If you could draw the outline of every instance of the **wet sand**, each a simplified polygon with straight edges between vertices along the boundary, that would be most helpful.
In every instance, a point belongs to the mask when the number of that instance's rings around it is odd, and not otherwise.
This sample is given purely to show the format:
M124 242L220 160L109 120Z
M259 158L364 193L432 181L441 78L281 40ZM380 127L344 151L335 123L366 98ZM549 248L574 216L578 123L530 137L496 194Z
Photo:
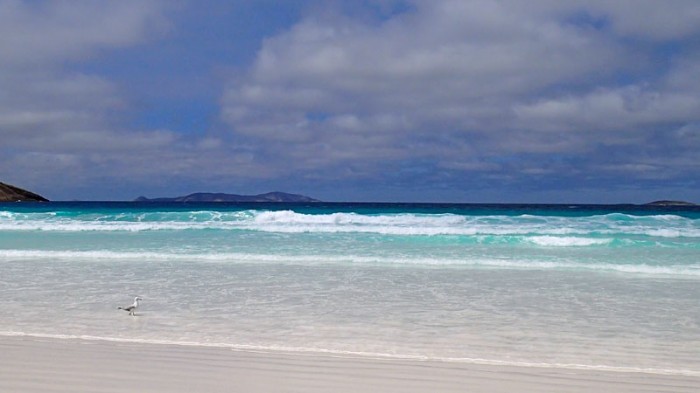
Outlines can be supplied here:
M691 376L524 367L498 366L430 361L408 361L392 359L375 359L312 354L268 353L238 351L224 348L41 338L26 337L0 337L0 392L170 392L341 392L558 392L671 392L676 393L700 391L700 378Z

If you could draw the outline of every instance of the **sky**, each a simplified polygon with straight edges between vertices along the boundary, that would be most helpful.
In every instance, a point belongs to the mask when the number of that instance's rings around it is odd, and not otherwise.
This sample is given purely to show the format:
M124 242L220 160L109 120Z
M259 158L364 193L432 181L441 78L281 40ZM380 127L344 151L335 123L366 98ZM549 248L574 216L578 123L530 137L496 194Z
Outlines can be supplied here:
M696 0L533 0L389 0L187 1L129 0L98 2L0 0L0 181L30 190L53 200L131 200L142 195L149 197L177 196L197 192L252 194L277 191L303 194L326 201L513 203L643 203L664 198L700 202L700 2Z

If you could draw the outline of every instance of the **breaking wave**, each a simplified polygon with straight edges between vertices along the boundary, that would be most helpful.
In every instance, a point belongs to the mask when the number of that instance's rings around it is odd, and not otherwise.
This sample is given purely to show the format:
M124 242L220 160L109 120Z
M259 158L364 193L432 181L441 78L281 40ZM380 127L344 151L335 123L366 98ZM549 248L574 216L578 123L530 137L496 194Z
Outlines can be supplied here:
M612 244L609 240L599 237L636 236L671 239L678 238L700 238L700 221L673 215L637 216L618 213L597 216L571 217L523 215L515 216L500 215L480 216L470 216L451 214L417 214L413 213L369 215L354 213L306 214L287 210L277 211L246 210L231 212L208 211L170 212L152 212L99 214L93 213L70 215L59 212L35 213L0 212L0 231L8 232L21 231L55 231L59 232L112 231L136 232L149 231L220 230L239 230L287 233L368 233L387 235L424 236L446 235L463 236L491 235L496 236L533 236L532 243L543 246L557 246L568 245L579 246ZM596 239L584 240L580 237L590 237Z

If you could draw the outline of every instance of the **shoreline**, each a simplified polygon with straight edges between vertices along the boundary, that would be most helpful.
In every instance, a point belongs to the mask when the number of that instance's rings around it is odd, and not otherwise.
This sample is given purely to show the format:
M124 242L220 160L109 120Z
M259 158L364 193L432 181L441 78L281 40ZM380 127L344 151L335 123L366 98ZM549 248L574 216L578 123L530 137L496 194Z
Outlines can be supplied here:
M293 357L298 356L310 356L377 361L391 361L415 363L453 364L466 366L509 367L528 369L549 369L576 372L576 371L651 375L670 376L680 376L700 379L700 371L684 369L668 369L625 366L596 365L565 363L544 363L517 361L509 361L480 358L436 358L414 355L404 355L380 353L342 351L289 347L267 347L241 344L241 345L213 342L180 342L164 340L135 339L82 335L42 334L38 333L0 332L0 341L4 338L22 338L27 340L84 343L104 343L108 345L134 345L174 347L212 349L222 350L240 353L260 353Z
M597 390L609 392L672 392L676 393L700 391L700 378L695 376L656 374L649 373L499 365L421 360L386 359L328 354L273 352L172 344L155 344L94 340L49 338L32 336L0 336L0 391L43 392L190 392L195 391L218 392L287 392L291 391L316 392L355 392L364 391L387 392L458 392L467 389L471 392L587 392Z

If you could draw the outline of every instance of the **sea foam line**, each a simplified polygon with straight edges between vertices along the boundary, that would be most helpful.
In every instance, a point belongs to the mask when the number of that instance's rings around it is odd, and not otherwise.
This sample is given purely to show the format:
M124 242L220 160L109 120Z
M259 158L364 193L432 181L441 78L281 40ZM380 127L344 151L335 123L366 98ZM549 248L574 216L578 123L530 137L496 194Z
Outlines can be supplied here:
M180 253L93 251L56 251L34 250L0 250L0 263L4 260L60 260L90 262L118 261L161 262L236 263L253 264L259 263L301 265L355 264L362 265L397 266L402 265L436 267L509 269L522 270L575 270L595 272L615 272L631 274L672 276L696 279L700 277L700 264L658 266L645 264L583 263L579 262L495 259L479 258L414 258L352 255L288 255L241 253L193 254Z
M613 239L605 238L602 239L592 238L570 237L554 236L534 236L527 239L537 245L548 247L578 247L598 245L607 245L613 242Z
M0 336L11 337L21 337L63 340L107 342L153 345L230 349L234 351L247 352L298 354L327 355L344 358L357 358L398 360L405 361L457 363L509 367L539 368L599 371L622 373L638 373L643 374L700 377L700 370L621 366L577 364L573 363L558 363L511 361L494 359L459 357L440 357L376 352L336 350L323 348L315 348L284 346L270 346L243 344L184 341L111 337L84 335L50 334L7 331L0 331Z

